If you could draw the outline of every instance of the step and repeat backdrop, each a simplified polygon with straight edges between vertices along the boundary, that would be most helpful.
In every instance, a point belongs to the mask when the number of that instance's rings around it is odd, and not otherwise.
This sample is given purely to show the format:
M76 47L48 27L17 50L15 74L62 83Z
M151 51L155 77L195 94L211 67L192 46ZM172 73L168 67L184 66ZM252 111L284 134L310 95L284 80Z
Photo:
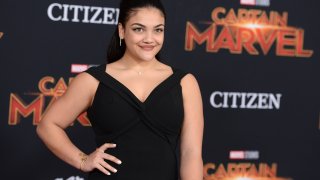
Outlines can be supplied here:
M320 3L315 0L191 0L176 1L164 0L167 16L165 38L165 44L162 50L162 61L167 64L181 68L194 74L198 81L202 92L205 122L203 149L204 171L204 180L320 180L320 75L319 44L320 40L319 7ZM87 180L86 174L66 164L54 156L44 145L37 136L35 130L43 114L57 98L63 94L74 76L91 66L106 63L106 51L110 38L116 27L119 13L118 0L65 0L17 1L1 0L0 5L0 63L1 67L0 116L0 144L1 160L0 179L17 180L23 179L38 180ZM94 137L89 121L85 113L79 116L73 125L68 128L67 132L74 143L85 152L89 153L95 149Z

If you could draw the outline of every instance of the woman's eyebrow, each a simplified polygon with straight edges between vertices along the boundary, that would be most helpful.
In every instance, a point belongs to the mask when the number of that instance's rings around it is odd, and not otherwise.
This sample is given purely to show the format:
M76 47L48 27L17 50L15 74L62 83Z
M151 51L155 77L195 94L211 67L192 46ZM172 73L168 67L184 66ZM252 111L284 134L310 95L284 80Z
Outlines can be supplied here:
M162 26L166 26L163 24L158 24L160 25L156 25L155 28Z
M137 25L138 26L147 27L145 25L138 23L134 23L130 25L132 26Z
M132 26L137 25L137 26L146 27L145 25L138 23L134 23L130 25ZM156 28L162 26L164 26L164 24L159 24L154 27Z

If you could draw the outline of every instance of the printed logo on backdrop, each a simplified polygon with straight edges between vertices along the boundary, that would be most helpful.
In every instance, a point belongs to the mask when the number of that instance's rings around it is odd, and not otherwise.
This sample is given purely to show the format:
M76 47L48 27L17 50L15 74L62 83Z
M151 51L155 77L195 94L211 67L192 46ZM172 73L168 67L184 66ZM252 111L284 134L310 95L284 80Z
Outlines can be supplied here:
M229 154L229 158L233 160L255 160L259 159L259 151L255 150L231 150Z
M84 180L84 178L77 176L72 176L68 178L56 178L53 180Z
M231 150L229 153L229 159L234 162L225 163L206 163L204 166L204 180L294 180L291 178L278 177L277 173L278 171L278 163L272 163L270 164L261 162L259 163L253 163L249 161L255 161L259 160L259 150ZM235 162L236 161L242 161L240 162Z
M119 9L117 8L111 7L107 7L87 6L83 5L65 4L53 3L49 5L47 10L47 14L50 20L55 21L70 22L81 23L102 24L110 25L114 25L118 24Z
M225 92L215 91L211 93L210 98L210 104L215 108L222 108L243 109L280 109L281 100L282 94L278 93L274 94L275 93L267 93L245 92Z
M270 11L258 9L249 9L241 8L237 9L221 7L217 7L212 10L211 15L212 21L207 21L208 27L201 32L193 22L187 21L186 25L185 46L185 51L193 51L197 46L204 45L206 46L206 52L211 53L217 53L223 49L232 54L242 54L244 51L251 55L265 55L273 53L277 56L296 57L310 58L313 54L313 50L309 50L304 48L305 45L304 40L305 33L303 28L295 27L288 25L288 12L281 12L270 10ZM242 0L241 4L260 6L269 6L270 1L246 0ZM274 50L276 52L270 52Z
M225 164L222 163L218 164L212 163L208 163L204 165L204 180L294 180L291 178L278 177L277 172L278 167L277 163L273 163L270 165L266 163L257 163L243 162L235 163L237 162L234 162Z
M270 6L270 0L240 0L240 4L242 5L246 5L259 6Z
M9 111L8 120L8 125L18 125L22 117L26 118L31 116L33 120L33 125L37 125L40 121L43 114L45 113L46 109L50 107L58 98L64 94L68 86L71 82L73 78L64 79L63 77L57 78L50 76L45 76L40 79L37 86L39 92L26 92L21 94L17 93L10 93ZM91 126L90 122L87 116L86 111L77 118L77 121L83 126ZM84 66L82 65L76 64L71 66L71 71L75 70L74 67L78 66ZM88 68L95 65L86 65L87 69ZM28 103L23 99L28 99ZM79 69L75 69L79 71L80 73ZM84 71L85 69L81 69Z

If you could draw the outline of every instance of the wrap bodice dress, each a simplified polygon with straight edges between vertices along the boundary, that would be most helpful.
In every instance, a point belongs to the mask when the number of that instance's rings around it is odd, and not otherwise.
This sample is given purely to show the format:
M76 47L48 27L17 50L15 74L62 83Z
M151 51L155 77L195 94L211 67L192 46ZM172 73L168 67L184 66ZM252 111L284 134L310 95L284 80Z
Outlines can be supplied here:
M105 152L112 155L123 161L120 165L108 160L105 161L118 170L117 172L110 175L106 175L96 169L90 172L88 176L90 180L174 180L178 180L179 176L178 159L176 149L178 144L184 116L182 89L180 81L187 73L178 68L171 66L173 73L157 85L151 92L144 102L141 101L123 84L105 71L107 64L103 64L95 67L92 67L85 71L99 81L99 83L91 106L86 110L91 123L95 137L96 144L97 148L105 143L116 143L116 148L108 148Z

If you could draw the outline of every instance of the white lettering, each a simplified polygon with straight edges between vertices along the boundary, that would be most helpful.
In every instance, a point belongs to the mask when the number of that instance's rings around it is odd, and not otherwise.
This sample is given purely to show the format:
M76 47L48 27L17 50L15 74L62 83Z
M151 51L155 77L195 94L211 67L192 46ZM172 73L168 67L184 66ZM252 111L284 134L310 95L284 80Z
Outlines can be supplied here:
M84 23L89 23L89 11L90 7L88 6L84 6L84 17L82 21Z
M232 92L230 93L229 94L229 98L231 95L232 99L232 103L231 108L237 108L238 107L236 103L237 97L240 97L242 95L240 93Z
M59 7L57 8L62 9L62 6L61 5L57 3L55 3L51 4L48 8L47 13L49 18L54 21L60 21L61 20L61 16L55 17L53 15L53 8L55 7Z
M116 15L115 21L116 26L118 23L118 19L120 11L117 7L116 10L116 12L115 17Z
M215 101L215 98L218 94L221 98L222 97L222 93L220 92L213 92L211 96L210 97L210 102L213 107L218 108L222 107L222 103L217 104Z
M53 3L51 4L50 4L47 10L47 14L49 18L53 21L73 22L82 23L104 24L110 25L114 24L114 25L118 24L119 9L117 8L105 7L87 6L75 5L63 4Z
M103 8L104 12L104 16L103 23L106 24L114 24L115 22L115 20L113 18L113 14L115 13L115 9L113 8Z
M258 108L261 109L268 109L269 105L267 103L267 99L269 96L269 94L265 93L261 93L259 94L258 95Z
M228 108L229 107L228 104L228 93L227 92L223 92L223 101L224 99L223 104L223 108Z
M241 93L241 103L240 108L246 108L245 102L246 94L247 93Z
M102 8L100 7L91 7L91 11L94 11L95 12L93 16L91 17L90 22L91 23L101 24L102 20L101 17L98 21L97 19L102 10Z
M211 94L210 99L210 104L215 108L231 108L250 109L280 109L280 105L282 94L263 93L243 92L224 92L216 91Z
M70 9L75 9L73 10L74 12L72 22L79 22L79 20L78 13L79 15L79 10L82 11L83 9L83 7L78 5L70 5Z
M269 94L269 109L272 109L273 105L276 109L279 109L280 107L280 99L282 95L280 94L276 94L276 98L274 94Z
M249 97L250 98L248 104L247 102L246 108L250 109L254 109L257 108L257 104L254 104L254 100L255 101L257 97L257 93L247 93L247 97Z
M63 16L62 21L69 21L68 16L68 9L69 5L65 4L63 4Z

